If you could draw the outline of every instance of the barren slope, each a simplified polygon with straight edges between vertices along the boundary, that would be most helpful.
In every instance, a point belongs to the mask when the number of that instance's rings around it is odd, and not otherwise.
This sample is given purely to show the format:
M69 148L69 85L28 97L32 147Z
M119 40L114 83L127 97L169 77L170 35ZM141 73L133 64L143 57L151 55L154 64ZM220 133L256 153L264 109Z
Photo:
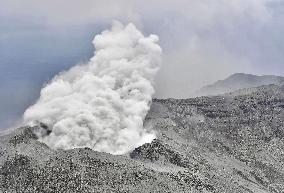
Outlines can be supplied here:
M20 128L11 134L0 137L0 191L5 192L229 192L284 192L284 87L270 85L252 89L248 89L221 96L196 98L179 100L173 99L154 100L145 121L145 127L152 127L157 133L157 139L150 144L146 144L123 156L115 156L86 149L76 149L65 151L56 151L37 141L33 132L38 127L28 127Z

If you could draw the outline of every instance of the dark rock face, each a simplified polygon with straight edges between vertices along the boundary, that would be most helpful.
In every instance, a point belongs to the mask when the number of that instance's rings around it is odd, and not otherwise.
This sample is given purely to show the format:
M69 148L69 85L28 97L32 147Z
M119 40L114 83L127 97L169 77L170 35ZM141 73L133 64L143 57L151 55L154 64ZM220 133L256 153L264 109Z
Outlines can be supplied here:
M63 151L52 150L38 141L33 131L40 129L36 127L28 127L20 128L11 134L0 137L0 192L154 192L217 192L224 193L251 192L260 193L265 192L280 193L284 192L284 87L269 85L214 97L204 97L180 100L174 99L154 100L151 108L145 120L145 128L150 127L157 131L157 139L150 143L137 148L127 156L115 156L105 153L96 152L88 148Z
M154 163L159 161L165 164L169 163L177 166L186 168L190 167L190 161L185 157L179 153L174 151L170 146L165 145L162 141L155 139L152 143L143 145L143 146L137 148L132 152L130 153L130 157L133 159L140 160L146 162L150 162Z

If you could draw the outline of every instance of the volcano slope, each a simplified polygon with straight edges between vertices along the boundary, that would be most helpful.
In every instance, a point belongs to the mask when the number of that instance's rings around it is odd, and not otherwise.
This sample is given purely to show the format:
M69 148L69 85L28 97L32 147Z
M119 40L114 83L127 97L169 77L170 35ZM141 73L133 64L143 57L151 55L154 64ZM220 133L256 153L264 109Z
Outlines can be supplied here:
M185 99L155 99L145 120L145 127L154 129L157 133L157 139L150 143L139 147L125 156L116 156L105 153L97 152L87 148L67 150L53 150L37 140L37 136L33 133L40 127L24 127L0 137L0 192L136 192L223 192L250 192L261 193L267 192L280 193L284 191L284 87L270 85L256 88L246 89L220 96Z

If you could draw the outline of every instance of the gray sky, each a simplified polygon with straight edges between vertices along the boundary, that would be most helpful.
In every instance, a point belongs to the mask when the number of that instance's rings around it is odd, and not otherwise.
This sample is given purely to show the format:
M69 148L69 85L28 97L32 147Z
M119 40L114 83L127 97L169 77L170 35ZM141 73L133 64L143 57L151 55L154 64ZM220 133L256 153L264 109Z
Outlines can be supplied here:
M21 95L28 96L24 91L27 86L35 85L33 95L38 94L40 85L55 74L90 57L93 51L91 41L94 35L110 25L113 20L119 20L125 23L132 22L146 34L154 33L160 36L160 43L163 49L163 65L156 79L156 96L161 98L174 97L182 98L189 97L192 92L204 85L225 77L236 72L243 72L257 74L271 74L284 75L284 0L155 0L151 1L143 0L42 0L0 0L0 68L2 77L7 77L6 83L19 72L23 77L26 71L32 71L29 76L36 74L40 77L33 82L14 78L13 85L18 85ZM1 93L0 100L5 101L10 95ZM31 97L24 104L28 105L36 97ZM21 66L11 60L24 61ZM1 79L0 88L6 87ZM17 93L14 100L20 101ZM28 64L26 60L33 61Z
M157 96L177 96L186 97L192 89L196 89L202 85L224 77L235 72L247 72L263 74L283 74L284 70L282 69L284 58L283 51L284 41L282 36L284 29L284 1L278 0L174 0L139 1L135 0L106 0L102 1L96 0L41 0L0 0L1 4L0 11L2 18L18 22L19 32L23 31L32 30L35 25L46 29L63 28L70 26L76 26L109 24L114 19L135 23L141 29L147 33L155 33L159 35L164 49L164 65L157 79Z

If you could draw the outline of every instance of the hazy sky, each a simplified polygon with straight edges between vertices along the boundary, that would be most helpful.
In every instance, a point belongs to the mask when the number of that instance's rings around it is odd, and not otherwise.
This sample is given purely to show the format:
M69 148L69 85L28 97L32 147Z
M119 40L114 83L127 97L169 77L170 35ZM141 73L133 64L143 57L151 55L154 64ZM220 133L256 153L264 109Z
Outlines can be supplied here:
M284 0L155 0L151 1L133 0L43 0L0 0L0 112L0 128L10 124L21 115L24 109L37 99L41 85L59 72L81 62L85 61L92 56L93 50L91 42L95 34L110 26L112 20L119 20L125 23L132 22L146 34L153 33L159 35L161 45L163 49L163 66L156 79L156 97L187 97L195 90L206 84L210 83L236 72L244 72L258 74L271 74L284 75Z

